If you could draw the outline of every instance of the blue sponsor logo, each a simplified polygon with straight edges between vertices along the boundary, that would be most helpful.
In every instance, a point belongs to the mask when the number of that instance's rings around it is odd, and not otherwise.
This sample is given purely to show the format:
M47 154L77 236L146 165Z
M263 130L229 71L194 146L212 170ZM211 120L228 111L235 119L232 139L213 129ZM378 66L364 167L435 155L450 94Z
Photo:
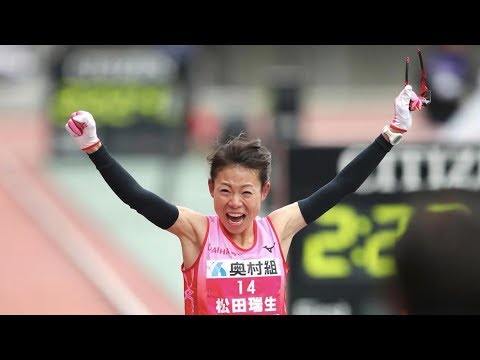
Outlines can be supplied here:
M223 276L221 277L227 276L226 270L224 269L223 269L222 265L223 263L221 262L217 262L215 266L212 271L212 276Z

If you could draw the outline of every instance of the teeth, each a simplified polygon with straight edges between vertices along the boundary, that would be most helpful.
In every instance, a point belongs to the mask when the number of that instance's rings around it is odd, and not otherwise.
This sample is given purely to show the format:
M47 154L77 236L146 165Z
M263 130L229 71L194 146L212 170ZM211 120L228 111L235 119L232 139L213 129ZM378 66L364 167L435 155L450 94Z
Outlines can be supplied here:
M240 217L243 215L241 214L228 214L229 216L234 217Z

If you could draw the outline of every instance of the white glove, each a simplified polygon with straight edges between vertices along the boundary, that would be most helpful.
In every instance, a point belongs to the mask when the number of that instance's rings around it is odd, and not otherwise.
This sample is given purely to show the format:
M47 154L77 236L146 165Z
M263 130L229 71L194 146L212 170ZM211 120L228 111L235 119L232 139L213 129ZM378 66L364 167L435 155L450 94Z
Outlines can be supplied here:
M410 111L420 110L422 107L422 102L412 89L412 85L406 85L395 99L394 102L394 117L390 124L390 129L404 133L411 127L412 123L412 117Z
M96 133L96 125L95 121L93 117L89 112L80 110L71 114L69 119L66 124L65 127L67 131L73 139L79 146L84 151L93 146L98 144L100 141Z

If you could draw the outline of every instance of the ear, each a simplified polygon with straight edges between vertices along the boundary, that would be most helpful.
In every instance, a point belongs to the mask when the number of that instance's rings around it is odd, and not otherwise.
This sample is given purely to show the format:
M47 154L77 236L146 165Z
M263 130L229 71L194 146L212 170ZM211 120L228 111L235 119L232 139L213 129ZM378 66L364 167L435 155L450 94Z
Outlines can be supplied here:
M210 178L208 181L208 185L210 194L212 197L213 199L214 186L213 182Z
M261 196L262 201L264 201L266 198L269 192L271 186L270 182L268 182L263 186Z

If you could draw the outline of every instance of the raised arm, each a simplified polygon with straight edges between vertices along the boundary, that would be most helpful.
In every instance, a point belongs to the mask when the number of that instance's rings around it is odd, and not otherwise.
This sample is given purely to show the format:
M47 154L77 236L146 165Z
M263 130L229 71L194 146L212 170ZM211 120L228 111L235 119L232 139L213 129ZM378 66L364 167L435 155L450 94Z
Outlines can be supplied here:
M421 110L422 104L410 85L406 85L395 99L394 104L394 116L390 124L384 127L381 134L365 149L358 155L331 181L308 197L297 202L301 213L306 225L311 223L339 202L346 196L356 191L364 182L375 169L392 147L398 143L411 126L412 122L412 118L409 107L413 110Z
M410 85L406 85L395 99L394 104L394 116L390 124L384 127L381 134L343 169L339 173L335 178L306 198L277 210L269 215L282 241L286 240L288 249L291 238L301 229L318 218L348 195L356 191L375 169L392 147L400 141L404 133L411 127L412 119L409 107L413 110L418 110L422 109L422 104Z
M97 137L95 120L89 112L83 111L78 111L71 114L69 119L65 127L67 131L78 145L88 156L109 186L121 200L146 218L154 224L164 229L170 228L176 221L179 216L179 211L177 207L139 185L135 179L113 158L106 148Z

